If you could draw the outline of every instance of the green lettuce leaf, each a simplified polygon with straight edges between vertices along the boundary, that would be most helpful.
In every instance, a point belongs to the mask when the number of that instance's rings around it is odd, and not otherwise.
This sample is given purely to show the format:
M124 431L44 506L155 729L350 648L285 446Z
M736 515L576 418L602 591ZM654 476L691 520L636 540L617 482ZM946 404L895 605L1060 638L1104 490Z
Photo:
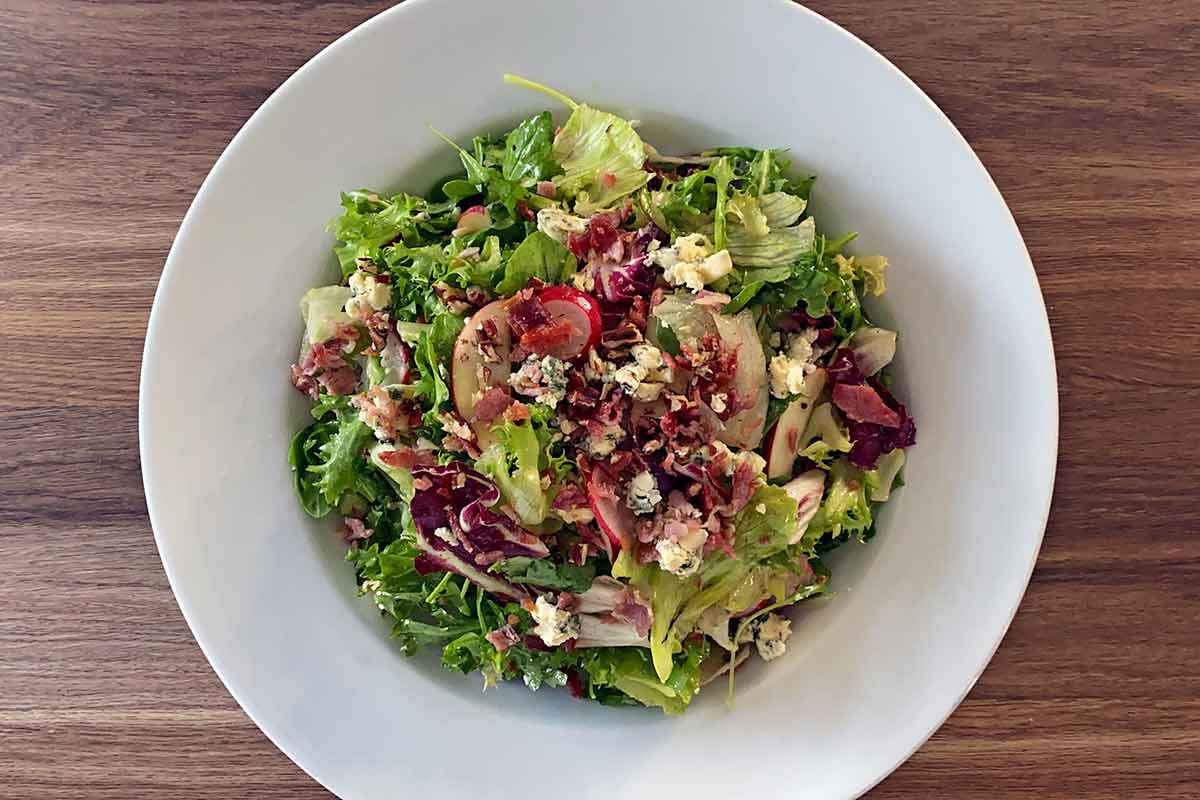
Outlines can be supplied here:
M772 192L759 196L758 204L766 225L771 229L786 227L794 225L807 207L807 203L803 198L784 192Z
M824 498L800 542L801 549L807 553L815 553L819 542L825 538L833 540L853 537L866 541L873 522L871 506L867 497L868 485L861 470L851 465L844 459L838 459L831 467Z
M305 339L312 343L323 342L334 336L338 324L350 324L352 320L344 311L344 306L351 296L351 291L348 287L338 286L327 286L308 290L300 302L300 312L305 325Z
M487 449L476 462L477 469L494 480L504 499L513 509L522 523L529 526L540 525L547 516L549 505L548 498L542 488L539 467L542 449L532 423L506 421L493 430L498 431L500 441Z
M553 155L564 171L553 180L560 191L576 198L576 212L587 215L611 206L623 197L640 189L648 182L651 175L642 168L647 155L643 143L628 122L614 115L581 104L576 106L554 140Z
M763 484L758 486L746 506L734 519L736 534L734 560L716 551L706 556L698 576L685 579L674 576L652 564L641 567L635 572L627 566L622 567L636 583L646 588L645 595L650 598L654 619L650 635L652 661L659 677L665 680L673 658L685 637L694 630L701 615L710 607L725 604L751 576L755 567L785 551L796 528L796 501L778 486ZM613 574L617 575L620 567L615 564Z
M760 200L752 195L737 191L729 201L728 206L728 213L732 215L746 232L753 236L766 236L769 230L769 222L760 205Z
M311 485L319 492L323 502L331 506L336 506L345 494L355 486L359 474L365 466L363 452L371 434L370 428L359 419L358 411L350 405L347 399L341 397L342 401L334 407L334 422L324 430L328 437L317 447L315 460L305 454L306 472L316 476Z
M815 408L800 439L801 448L798 455L811 460L823 469L829 469L833 458L836 454L850 452L852 443L843 427L834 417L830 403L823 403Z
M399 239L408 246L419 246L441 240L455 225L454 202L432 203L414 195L400 194L388 198L365 189L341 194L343 214L329 224L338 242L334 249L343 273L346 277L355 271L357 258L366 258L381 261L381 248Z
M415 394L430 401L435 411L441 408L450 398L448 366L451 360L455 342L464 325L463 318L447 313L442 313L434 318L428 329L422 333L420 341L414 349L414 364L419 377L416 386Z
M310 470L310 466L321 464L320 449L329 439L336 430L336 426L330 423L318 421L298 431L291 441L288 458L292 473L294 491L304 512L314 518L324 517L332 510L332 506L323 495L316 480L317 476Z
M540 231L533 231L516 249L509 258L504 271L504 276L495 290L502 295L510 295L522 289L533 277L545 283L562 283L575 272L576 258L565 246Z
M740 227L730 228L728 235L728 249L734 263L740 267L767 267L790 266L812 251L816 235L814 222L811 217L792 227L772 228L766 236L755 236Z

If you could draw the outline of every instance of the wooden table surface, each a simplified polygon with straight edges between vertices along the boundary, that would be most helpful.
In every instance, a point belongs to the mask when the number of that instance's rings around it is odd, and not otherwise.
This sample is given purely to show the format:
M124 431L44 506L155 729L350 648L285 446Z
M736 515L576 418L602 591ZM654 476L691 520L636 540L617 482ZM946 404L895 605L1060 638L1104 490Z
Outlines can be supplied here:
M1059 473L1045 545L1024 604L996 657L967 700L928 744L870 795L879 798L1200 798L1200 312L1200 2L839 1L811 4L871 43L922 86L956 123L991 171L1024 232L1047 300L1057 354L1062 406ZM144 331L161 264L193 193L231 136L273 89L320 48L388 3L0 0L0 356L0 705L0 798L314 798L328 795L269 743L228 696L192 639L168 589L147 522L137 455L137 381Z

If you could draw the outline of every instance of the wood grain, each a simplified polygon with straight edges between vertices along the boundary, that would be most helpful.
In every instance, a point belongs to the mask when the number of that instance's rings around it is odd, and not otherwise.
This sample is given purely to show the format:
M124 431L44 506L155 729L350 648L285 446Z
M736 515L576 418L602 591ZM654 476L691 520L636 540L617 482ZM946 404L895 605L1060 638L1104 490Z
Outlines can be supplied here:
M811 3L876 47L921 85L959 126L994 175L1025 235L1049 305L1061 381L1062 443L1056 495L1042 555L1024 604L996 658L967 700L932 740L872 794L879 798L1200 798L1200 498L1200 270L1200 2L982 2L971 4L917 0ZM319 49L387 3L0 0L0 354L8 368L0 384L0 798L299 798L328 796L259 734L216 680L187 631L163 576L146 518L136 450L136 394L142 339L154 288L172 237L195 190L229 138L276 86Z

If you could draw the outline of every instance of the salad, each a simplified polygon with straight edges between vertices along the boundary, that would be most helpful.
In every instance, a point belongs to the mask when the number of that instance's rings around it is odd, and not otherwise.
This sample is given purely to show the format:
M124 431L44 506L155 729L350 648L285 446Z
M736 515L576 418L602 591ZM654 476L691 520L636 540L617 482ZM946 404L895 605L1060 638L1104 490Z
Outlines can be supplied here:
M735 667L753 655L771 662L786 652L794 607L829 594L825 553L875 536L875 510L900 483L905 448L915 443L915 422L888 386L897 333L870 324L860 301L884 291L885 258L846 253L853 234L828 239L807 209L814 178L792 175L781 151L730 146L680 158L661 154L638 136L636 124L515 76L505 80L545 92L570 112L559 126L543 111L501 136L480 135L465 147L443 136L463 167L422 196L361 190L341 194L342 215L331 223L341 280L309 291L299 303L305 332L291 382L312 401L312 421L295 435L289 454L298 501L311 517L339 517L359 590L385 614L404 654L436 648L446 669L483 675L484 687L519 677L528 687L565 686L577 697L614 705L639 704L681 714L707 681L724 674L732 697Z

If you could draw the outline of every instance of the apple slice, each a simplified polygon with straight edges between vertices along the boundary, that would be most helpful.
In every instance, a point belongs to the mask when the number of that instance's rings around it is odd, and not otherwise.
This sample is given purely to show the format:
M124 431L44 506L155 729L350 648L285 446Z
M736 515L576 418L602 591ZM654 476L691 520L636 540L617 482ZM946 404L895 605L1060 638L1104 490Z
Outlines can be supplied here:
M538 299L554 319L568 321L576 332L568 340L549 349L548 354L564 360L571 360L586 354L589 349L599 343L602 330L602 322L599 303L591 296L570 286L562 285L553 285L545 288L538 295Z
M754 450L762 441L768 403L768 386L765 357L752 312L743 311L732 317L719 314L713 314L718 333L725 347L737 349L737 366L732 384L739 397L753 399L753 405L729 417L717 437L728 446Z
M796 531L790 539L789 544L795 544L800 541L820 505L823 496L826 476L824 470L814 469L802 474L783 486L784 491L798 502L797 515L798 524Z
M589 503L598 525L612 543L614 554L624 548L628 548L634 538L635 518L632 512L621 500L617 494L615 481L604 472L602 468L594 467L587 476L586 486Z
M791 402L780 416L772 430L768 433L765 451L768 478L786 477L790 475L796 458L804 443L802 435L815 408L816 402L825 386L827 372L823 369L819 369L808 377L805 383L806 394Z
M497 440L491 429L491 424L475 421L475 406L480 396L490 387L503 387L507 392L509 375L511 371L511 335L505 308L506 301L497 300L485 306L469 319L455 343L451 368L451 394L456 410L474 430L481 450L485 449ZM495 321L497 331L492 341L497 359L486 363L480 350L478 334L481 326L487 321Z

